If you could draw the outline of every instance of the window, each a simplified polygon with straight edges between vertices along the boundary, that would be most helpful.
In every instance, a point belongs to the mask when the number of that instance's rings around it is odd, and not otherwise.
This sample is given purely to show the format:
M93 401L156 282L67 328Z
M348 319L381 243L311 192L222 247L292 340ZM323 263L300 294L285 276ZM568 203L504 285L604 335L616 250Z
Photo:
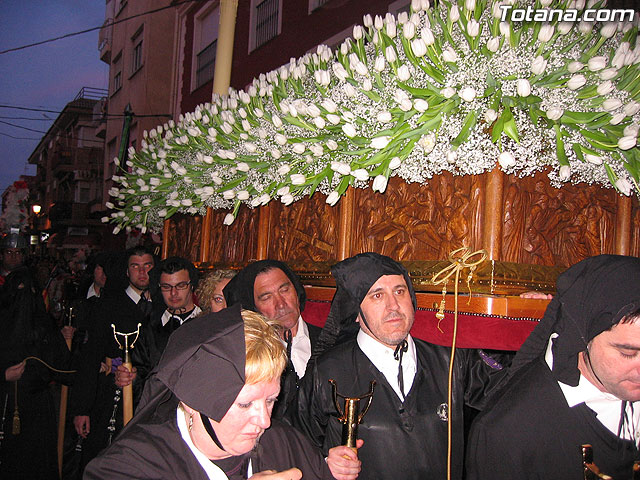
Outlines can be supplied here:
M194 66L195 76L192 83L193 90L198 88L213 79L214 73L217 43L219 20L219 8L206 10L204 13L196 15L194 29L194 50L195 62Z
M281 24L282 0L252 0L250 35L249 50L250 52L263 45L278 35L281 30Z
M115 72L113 79L112 94L115 94L122 86L122 68L121 64L122 52L121 50L114 58L112 63L111 70Z
M328 2L330 0L309 0L309 9L308 13L310 14L314 11L322 6Z
M132 53L132 63L131 65L132 69L131 71L132 75L138 71L143 65L142 48L143 43L142 28L132 37L133 48Z
M120 71L119 71L114 75L113 93L117 92L122 86L122 75Z

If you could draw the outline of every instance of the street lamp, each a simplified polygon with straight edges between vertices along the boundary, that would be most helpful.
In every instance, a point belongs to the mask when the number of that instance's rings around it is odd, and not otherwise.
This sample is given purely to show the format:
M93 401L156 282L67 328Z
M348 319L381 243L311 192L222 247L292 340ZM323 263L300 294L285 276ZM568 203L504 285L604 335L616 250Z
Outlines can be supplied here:
M32 210L35 215L37 215L39 214L41 210L41 206L39 204L35 204L33 205L32 206Z

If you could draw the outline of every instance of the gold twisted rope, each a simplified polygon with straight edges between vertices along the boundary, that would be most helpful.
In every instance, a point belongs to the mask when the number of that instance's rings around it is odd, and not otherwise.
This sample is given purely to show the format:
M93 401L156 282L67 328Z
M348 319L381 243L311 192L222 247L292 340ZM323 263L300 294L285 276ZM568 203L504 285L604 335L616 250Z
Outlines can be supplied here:
M443 284L442 299L439 310L436 314L438 321L438 329L442 332L440 328L440 323L444 318L444 313L447 283L452 276L455 276L454 283L454 324L448 378L448 401L447 405L448 413L448 439L447 462L447 480L451 479L452 430L452 385L453 369L457 337L458 315L458 285L460 274L466 268L470 269L467 278L467 285L469 292L469 303L472 295L470 284L476 267L487 259L487 253L483 250L479 250L471 253L469 247L461 247L451 252L448 257L450 264L432 276L432 283L436 285Z

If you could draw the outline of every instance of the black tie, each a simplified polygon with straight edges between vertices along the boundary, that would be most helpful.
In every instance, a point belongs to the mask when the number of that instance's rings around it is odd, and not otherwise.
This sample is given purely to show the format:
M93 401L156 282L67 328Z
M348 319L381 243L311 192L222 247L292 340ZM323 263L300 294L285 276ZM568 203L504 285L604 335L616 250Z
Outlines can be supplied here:
M142 292L138 305L141 310L145 316L149 315L151 312L152 307L151 303L145 296L146 292Z
M180 318L174 315L172 315L169 320L167 324L168 329L171 333L181 326L181 322Z
M284 337L286 344L286 348L287 358L290 362L291 361L292 341L292 333L290 329L287 329L284 333Z
M408 349L408 344L406 340L404 340L397 345L394 354L394 359L399 360L398 375L398 382L400 391L404 400L405 397L403 372L402 365L402 361L403 355Z

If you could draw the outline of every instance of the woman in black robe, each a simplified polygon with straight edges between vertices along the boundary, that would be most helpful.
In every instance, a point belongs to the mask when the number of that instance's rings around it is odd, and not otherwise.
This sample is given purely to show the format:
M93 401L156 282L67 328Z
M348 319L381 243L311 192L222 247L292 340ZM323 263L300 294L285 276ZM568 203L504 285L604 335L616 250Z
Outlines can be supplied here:
M147 382L137 413L118 438L104 453L89 464L85 472L85 479L246 479L253 476L268 479L329 479L333 477L321 453L304 436L293 429L270 419L272 409L280 388L280 376L287 362L285 350L274 328L261 315L235 307L194 319L180 328L171 336L159 365ZM348 447L338 447L329 454L339 456L348 454Z

